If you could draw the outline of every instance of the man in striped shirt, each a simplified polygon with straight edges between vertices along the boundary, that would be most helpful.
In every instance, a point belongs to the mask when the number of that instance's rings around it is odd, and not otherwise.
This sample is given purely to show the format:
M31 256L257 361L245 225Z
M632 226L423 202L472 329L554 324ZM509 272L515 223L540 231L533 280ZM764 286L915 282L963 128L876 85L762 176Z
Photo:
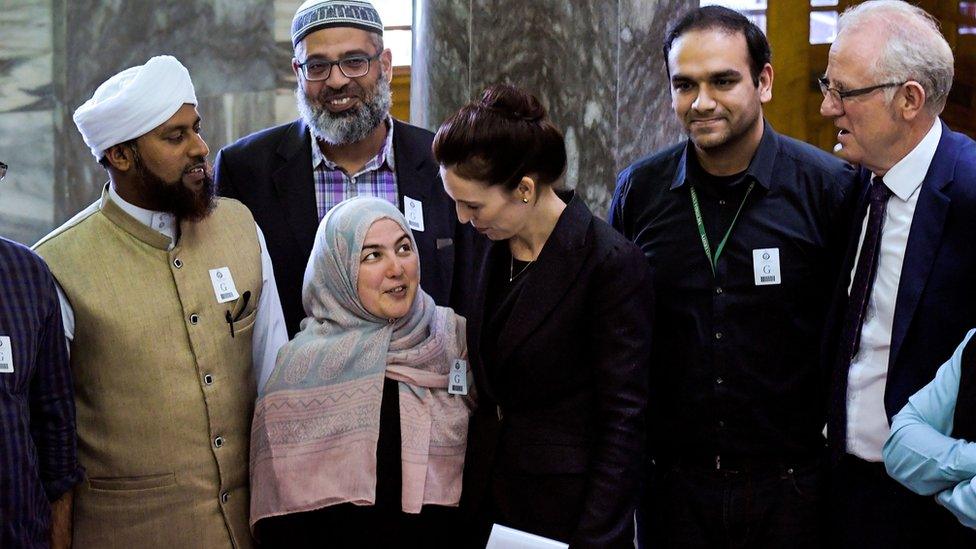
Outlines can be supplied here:
M59 305L53 277L44 262L27 248L0 237L0 547L66 547L70 539L70 524L65 517L71 506L71 488L84 477L77 458L74 399Z

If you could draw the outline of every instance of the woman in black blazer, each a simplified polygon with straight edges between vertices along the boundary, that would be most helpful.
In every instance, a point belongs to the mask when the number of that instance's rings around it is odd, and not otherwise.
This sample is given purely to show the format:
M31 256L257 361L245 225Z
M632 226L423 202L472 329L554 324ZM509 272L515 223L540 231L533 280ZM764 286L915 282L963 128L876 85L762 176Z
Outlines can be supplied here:
M462 504L479 523L472 527L472 546L483 545L492 522L569 543L571 547L633 547L633 511L637 502L644 437L652 299L647 263L638 249L591 213L574 192L556 192L567 162L563 135L547 120L544 109L534 97L513 87L497 85L486 90L480 102L470 103L441 126L433 145L447 192L455 201L460 222L469 222L492 241L481 265L467 329L470 359L481 404L471 422Z

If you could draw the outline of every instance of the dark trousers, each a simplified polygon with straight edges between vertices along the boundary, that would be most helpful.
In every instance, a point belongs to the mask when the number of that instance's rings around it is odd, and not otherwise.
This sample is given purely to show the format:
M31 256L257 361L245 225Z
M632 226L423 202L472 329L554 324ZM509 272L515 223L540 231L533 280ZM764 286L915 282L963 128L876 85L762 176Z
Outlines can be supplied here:
M976 547L976 532L961 525L949 511L936 503L933 497L914 494L887 475L883 463L868 462L846 453L843 458L830 470L829 507L829 538L831 547L859 549L885 548L890 549L924 547Z
M704 466L679 466L661 467L649 479L642 503L637 513L638 545L641 549L662 548L805 548L821 547L822 519L823 466L819 462L746 470L717 469Z

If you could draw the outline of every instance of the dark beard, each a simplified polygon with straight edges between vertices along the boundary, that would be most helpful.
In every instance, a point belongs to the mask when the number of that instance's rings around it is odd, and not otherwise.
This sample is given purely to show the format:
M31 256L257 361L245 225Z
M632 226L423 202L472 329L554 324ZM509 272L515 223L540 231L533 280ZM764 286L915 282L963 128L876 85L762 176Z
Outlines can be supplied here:
M183 220L194 222L200 221L210 215L216 206L216 187L211 176L206 173L202 186L199 191L194 191L186 187L181 179L174 182L166 182L145 166L141 159L140 155L136 152L134 159L138 180L136 184L140 194L150 206L149 209L173 214L178 220ZM203 163L205 159L200 159L199 163Z

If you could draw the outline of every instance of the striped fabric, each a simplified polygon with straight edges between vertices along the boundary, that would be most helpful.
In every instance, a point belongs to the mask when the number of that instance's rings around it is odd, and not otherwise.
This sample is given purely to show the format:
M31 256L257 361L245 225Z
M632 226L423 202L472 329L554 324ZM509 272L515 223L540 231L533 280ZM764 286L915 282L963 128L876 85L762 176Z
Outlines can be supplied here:
M76 457L75 416L71 379L59 305L53 278L43 261L23 246L0 238L0 340L6 348L0 369L0 547L47 547L50 524L50 501L57 499L82 479L84 473Z
M320 221L331 208L346 199L358 196L373 196L386 200L399 208L392 141L393 131L392 120L387 119L387 137L380 151L357 172L350 175L323 155L317 141L312 141L312 158L318 216Z

